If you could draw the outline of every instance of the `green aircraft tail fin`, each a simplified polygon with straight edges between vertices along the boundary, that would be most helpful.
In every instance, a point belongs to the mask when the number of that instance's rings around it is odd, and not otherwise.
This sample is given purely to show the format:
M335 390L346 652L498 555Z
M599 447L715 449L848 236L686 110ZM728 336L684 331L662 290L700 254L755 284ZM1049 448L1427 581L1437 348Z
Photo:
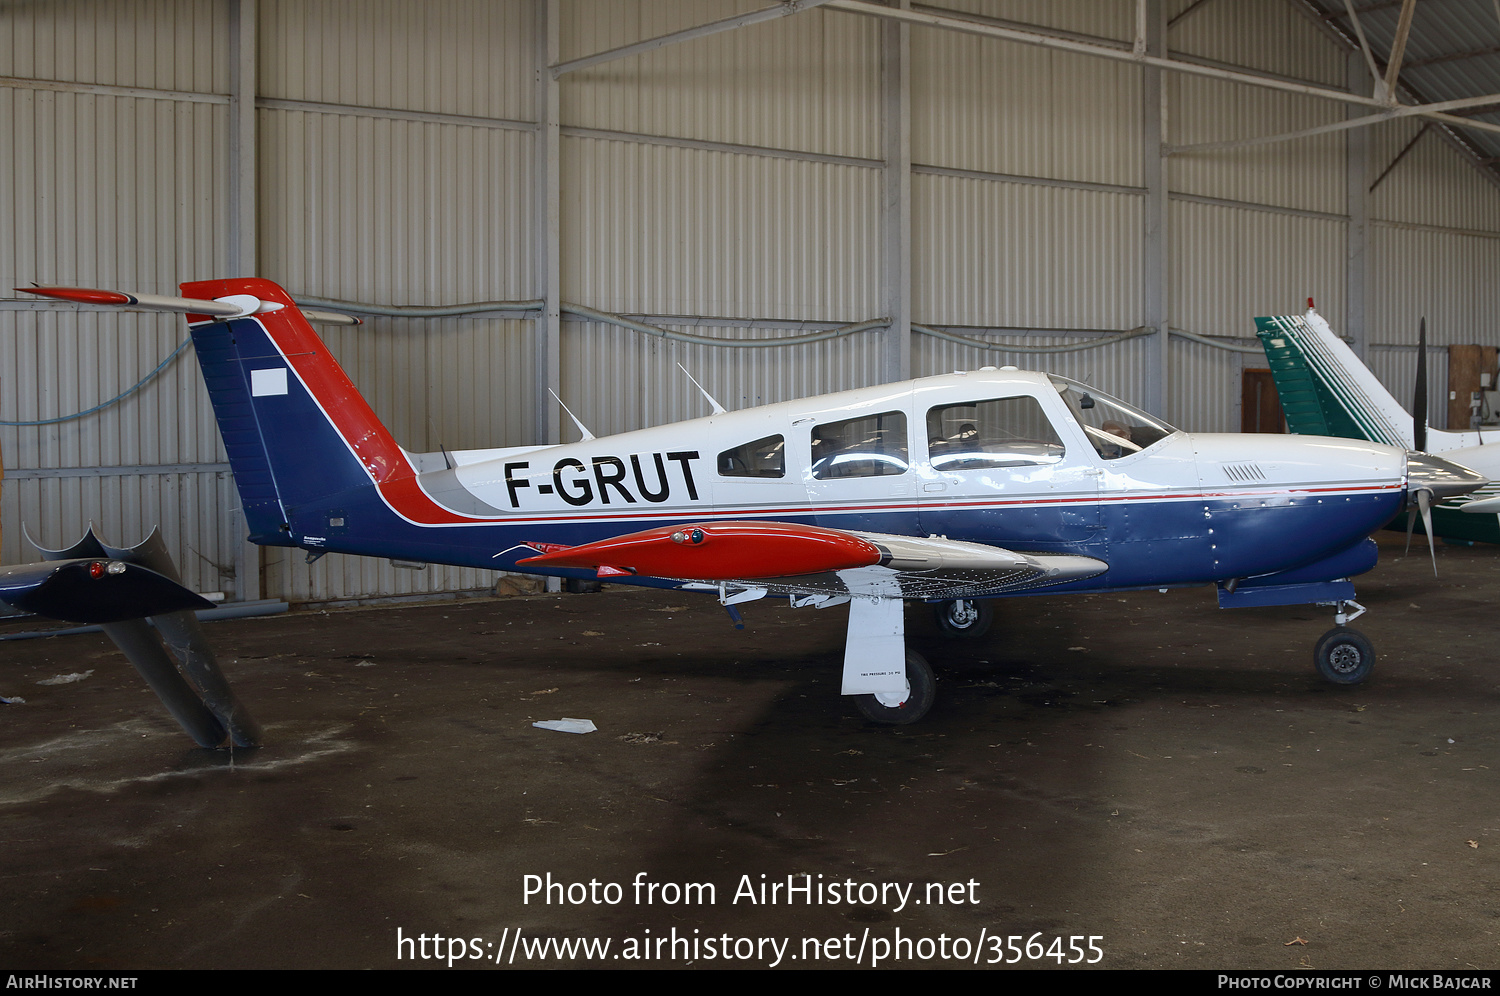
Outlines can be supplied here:
M1355 420L1324 379L1314 371L1302 346L1275 317L1256 318L1257 332L1269 363L1289 429L1292 433L1362 439L1380 442L1386 441Z

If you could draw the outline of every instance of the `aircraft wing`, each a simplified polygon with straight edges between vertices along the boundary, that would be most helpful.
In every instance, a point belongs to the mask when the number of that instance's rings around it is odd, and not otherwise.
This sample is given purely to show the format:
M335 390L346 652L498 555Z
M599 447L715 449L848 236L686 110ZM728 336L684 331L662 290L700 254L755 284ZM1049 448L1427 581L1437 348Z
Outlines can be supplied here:
M1103 573L1109 567L1104 561L1080 555L1024 553L990 545L932 537L917 537L870 533L856 533L879 547L885 556L879 565L836 572L836 579L845 591L822 589L832 594L890 595L893 585L903 598L938 599L970 598L1054 585Z
M137 563L103 559L77 558L0 568L0 614L29 613L77 623L98 624L146 617L187 609L213 608L213 604L172 579Z
M654 528L579 546L530 544L540 555L519 561L517 566L592 568L600 578L640 575L778 594L926 599L973 598L1056 584L1096 575L1108 569L1105 562L1084 556L1018 552L994 546L937 537L920 537L833 529L796 523L753 521L729 521Z

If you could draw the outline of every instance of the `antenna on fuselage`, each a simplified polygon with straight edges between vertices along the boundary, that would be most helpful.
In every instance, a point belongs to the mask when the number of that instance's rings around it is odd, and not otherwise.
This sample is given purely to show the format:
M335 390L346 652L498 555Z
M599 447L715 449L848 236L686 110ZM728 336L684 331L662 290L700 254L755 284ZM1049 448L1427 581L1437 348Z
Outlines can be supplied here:
M439 435L435 422L429 416L428 420L432 438L437 439L439 444L439 448L444 460L446 469L452 470L454 465L446 448Z
M726 409L711 395L706 390L692 375L682 363L678 361L677 365L711 405L713 414L722 414L726 413Z
M583 441L588 441L596 438L584 425L552 389L548 387L548 392L561 407L574 423L581 434Z

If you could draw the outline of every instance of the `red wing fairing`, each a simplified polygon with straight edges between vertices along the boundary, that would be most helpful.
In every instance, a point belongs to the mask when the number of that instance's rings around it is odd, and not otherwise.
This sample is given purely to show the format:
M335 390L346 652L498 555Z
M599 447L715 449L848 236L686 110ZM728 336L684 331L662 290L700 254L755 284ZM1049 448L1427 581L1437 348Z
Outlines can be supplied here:
M1054 584L1102 573L1108 567L1103 561L1081 556L1018 553L997 547L936 537L915 537L840 530L796 523L732 521L654 528L575 547L535 543L542 555L520 561L523 566L595 569L599 578L638 575L688 581L726 583L789 593L839 595L862 594L886 597L969 597Z
M878 564L882 553L873 543L847 531L791 523L731 521L658 527L579 546L551 548L540 556L519 561L522 566L598 569L602 576L617 576L622 573L687 580L709 581L774 578L828 572Z

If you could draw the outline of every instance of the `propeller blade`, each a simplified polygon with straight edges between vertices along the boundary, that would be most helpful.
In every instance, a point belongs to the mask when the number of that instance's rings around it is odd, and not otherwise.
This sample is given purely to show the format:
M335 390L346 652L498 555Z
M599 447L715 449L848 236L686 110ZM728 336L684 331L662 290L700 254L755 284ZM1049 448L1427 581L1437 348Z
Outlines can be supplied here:
M1419 326L1419 348L1412 410L1413 418L1413 433L1414 449L1426 452L1429 414L1428 409L1428 391L1426 365L1427 359L1425 321L1423 316Z
M1418 503L1427 535L1435 578L1437 575L1437 570L1435 550L1435 540L1432 521L1431 508L1431 493L1425 489L1418 492Z
M1408 507L1407 512L1406 539L1406 546L1403 556L1408 556L1410 551L1410 545L1414 529L1415 522L1418 512L1417 507Z

